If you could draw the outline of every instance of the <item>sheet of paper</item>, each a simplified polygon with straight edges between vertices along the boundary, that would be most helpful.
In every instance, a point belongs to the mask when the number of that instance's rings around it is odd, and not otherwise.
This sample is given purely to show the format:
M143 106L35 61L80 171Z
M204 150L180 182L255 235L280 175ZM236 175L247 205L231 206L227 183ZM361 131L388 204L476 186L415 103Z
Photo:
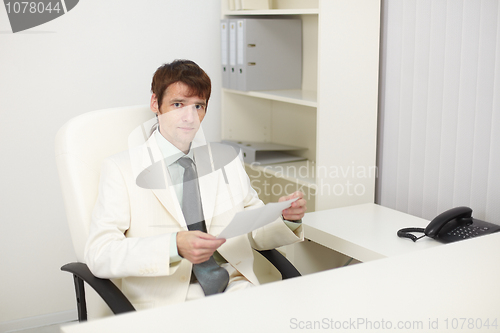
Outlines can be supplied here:
M226 239L245 234L264 226L274 221L281 216L281 212L285 209L290 207L292 203L299 198L295 198L287 201L281 202L270 203L264 206L255 209L245 210L237 213L226 227L216 238L226 238Z

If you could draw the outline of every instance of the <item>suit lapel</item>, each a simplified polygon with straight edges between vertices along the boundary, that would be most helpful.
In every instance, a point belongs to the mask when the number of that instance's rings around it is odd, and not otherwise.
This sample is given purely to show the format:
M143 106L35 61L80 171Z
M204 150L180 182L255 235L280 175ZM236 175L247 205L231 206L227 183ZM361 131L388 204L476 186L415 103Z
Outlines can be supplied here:
M144 170L149 169L154 170L150 173L154 176L155 182L160 186L153 186L151 190L160 202L165 208L174 218L178 224L187 230L187 226L182 211L182 209L176 196L174 188L172 184L170 175L160 150L153 135L146 142L145 150L143 154L143 164Z

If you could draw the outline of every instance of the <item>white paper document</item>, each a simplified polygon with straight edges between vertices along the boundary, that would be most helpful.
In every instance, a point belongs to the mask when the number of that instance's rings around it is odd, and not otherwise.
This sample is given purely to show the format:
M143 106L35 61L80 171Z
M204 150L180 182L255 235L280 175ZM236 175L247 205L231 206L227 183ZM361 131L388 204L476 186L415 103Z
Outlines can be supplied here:
M226 239L245 234L264 226L274 221L281 216L283 210L290 207L292 203L299 198L295 198L287 201L272 203L266 205L255 209L246 210L236 213L231 222L226 227L217 237Z

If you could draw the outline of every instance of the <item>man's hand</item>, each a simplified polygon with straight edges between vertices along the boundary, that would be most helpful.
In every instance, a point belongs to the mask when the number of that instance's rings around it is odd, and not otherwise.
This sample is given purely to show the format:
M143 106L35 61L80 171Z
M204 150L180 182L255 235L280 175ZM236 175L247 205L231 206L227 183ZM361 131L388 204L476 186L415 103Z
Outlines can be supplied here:
M306 201L303 197L303 193L300 191L296 191L290 195L281 197L278 202L286 201L298 197L299 199L293 202L290 207L282 211L283 219L290 221L294 221L302 219L307 209L306 205Z
M177 233L176 239L178 252L180 256L190 261L191 263L196 264L207 261L213 254L226 240L224 239L219 239L209 234L199 231L182 231Z

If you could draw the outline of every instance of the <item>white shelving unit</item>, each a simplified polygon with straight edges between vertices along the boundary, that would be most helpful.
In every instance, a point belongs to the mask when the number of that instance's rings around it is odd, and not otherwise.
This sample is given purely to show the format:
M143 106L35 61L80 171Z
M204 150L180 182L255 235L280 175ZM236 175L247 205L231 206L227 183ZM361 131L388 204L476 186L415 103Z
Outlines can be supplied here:
M276 201L280 196L298 189L304 191L308 200L308 211L327 209L374 201L378 89L379 32L380 28L380 0L271 0L273 9L229 11L228 0L221 0L222 18L283 16L301 18L303 41L302 90L254 91L246 92L222 88L222 139L245 141L270 142L306 147L305 151L299 152L307 161L274 165L246 166L253 184L264 201Z

